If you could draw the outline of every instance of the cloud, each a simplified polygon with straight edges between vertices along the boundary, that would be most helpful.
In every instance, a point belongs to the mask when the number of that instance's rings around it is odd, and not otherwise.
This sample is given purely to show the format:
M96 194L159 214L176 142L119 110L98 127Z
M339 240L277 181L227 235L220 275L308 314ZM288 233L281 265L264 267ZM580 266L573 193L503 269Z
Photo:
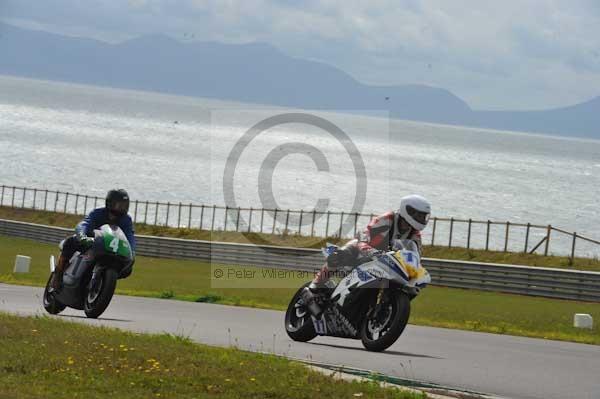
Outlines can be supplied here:
M6 0L2 12L5 20L29 21L49 29L115 39L162 31L180 39L213 40L228 42L267 42L294 56L319 60L344 69L360 81L377 84L423 83L448 88L477 108L541 108L577 102L600 94L600 6L594 0L506 0L502 2L485 2L466 0L373 0L368 2L333 0L282 1L262 0L100 0L84 2L73 0L47 0L43 2L20 0Z

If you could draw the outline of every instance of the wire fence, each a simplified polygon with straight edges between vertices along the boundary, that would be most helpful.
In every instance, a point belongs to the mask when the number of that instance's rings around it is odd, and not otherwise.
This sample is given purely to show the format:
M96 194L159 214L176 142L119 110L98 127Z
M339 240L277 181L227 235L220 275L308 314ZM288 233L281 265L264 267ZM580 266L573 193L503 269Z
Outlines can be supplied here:
M177 202L143 201L136 200L131 202L130 213L135 223L158 226L216 231L228 231L312 237L350 238L358 236L363 228L376 214L305 210L252 208L220 206ZM431 245L512 252L567 255L572 259L576 256L583 257L597 257L600 253L600 242L573 232L569 232L550 225L545 225L452 218L433 217L424 233L424 244ZM84 215L96 208L104 205L104 198L82 194L41 189L1 185L0 190L0 206L56 212L67 214Z

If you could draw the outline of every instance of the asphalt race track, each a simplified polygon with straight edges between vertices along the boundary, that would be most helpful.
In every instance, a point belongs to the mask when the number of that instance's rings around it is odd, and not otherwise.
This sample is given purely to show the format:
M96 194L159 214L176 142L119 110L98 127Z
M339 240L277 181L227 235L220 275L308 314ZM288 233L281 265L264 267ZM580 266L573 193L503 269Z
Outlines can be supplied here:
M371 370L403 378L420 380L510 398L579 398L600 398L600 346L587 345L409 325L396 344L383 353L366 352L359 341L319 337L309 343L297 343L290 340L284 331L283 312L217 305L134 297L116 296L100 320L86 320L82 311L67 309L58 318L143 332L166 332L188 336L196 341L212 345L224 346L235 345L243 349L272 352L292 357ZM41 304L42 289L0 284L0 311L24 314L45 314Z

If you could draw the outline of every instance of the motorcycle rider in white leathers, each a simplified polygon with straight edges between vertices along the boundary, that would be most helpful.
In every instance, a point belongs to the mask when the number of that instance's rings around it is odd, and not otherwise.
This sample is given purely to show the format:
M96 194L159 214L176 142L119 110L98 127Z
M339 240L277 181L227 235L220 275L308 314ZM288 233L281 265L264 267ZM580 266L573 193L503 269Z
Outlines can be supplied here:
M357 266L361 258L370 257L378 251L389 251L394 241L407 239L415 241L421 253L422 248L421 233L428 223L431 211L430 203L424 197L417 195L410 195L401 198L400 206L397 211L389 211L371 220L360 238L352 240L328 256L326 263L315 277L309 286L311 292L324 287L331 274L337 271L339 267L353 267Z

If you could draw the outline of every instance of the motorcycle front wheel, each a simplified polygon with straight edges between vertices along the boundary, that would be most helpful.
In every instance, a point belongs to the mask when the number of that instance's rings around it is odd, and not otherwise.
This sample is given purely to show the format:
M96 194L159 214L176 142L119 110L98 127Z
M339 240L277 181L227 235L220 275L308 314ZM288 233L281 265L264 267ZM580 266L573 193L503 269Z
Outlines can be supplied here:
M362 324L360 334L363 345L367 350L377 352L383 351L393 344L397 340L404 330L408 321L410 314L410 300L408 296L399 291L392 291L381 305L378 312L367 316Z
M55 273L51 273L44 290L43 297L43 305L45 310L50 314L54 315L58 314L63 311L67 307L56 299L54 294L49 292L50 284L53 278L54 274Z
M312 321L309 311L303 302L302 297L302 293L305 287L306 287L310 284L306 283L296 292L289 305L285 315L285 328L288 335L292 340L300 342L306 342L311 340L317 336Z
M109 305L115 291L118 274L114 269L105 269L95 277L95 281L90 283L84 299L84 312L88 318L97 318L104 312Z

